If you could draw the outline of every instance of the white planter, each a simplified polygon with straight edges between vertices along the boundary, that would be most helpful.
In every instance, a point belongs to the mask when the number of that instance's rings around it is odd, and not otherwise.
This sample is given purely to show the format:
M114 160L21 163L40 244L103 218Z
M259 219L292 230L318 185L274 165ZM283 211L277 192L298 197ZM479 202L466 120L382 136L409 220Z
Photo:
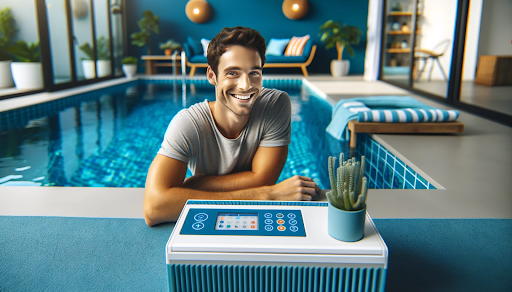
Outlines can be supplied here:
M13 87L14 85L11 72L11 60L7 60L9 61L0 61L0 88L2 88Z
M39 89L43 88L42 66L40 62L12 62L11 65L12 76L17 89Z
M109 76L111 75L111 61L107 60L98 60L97 59L96 64L98 68L98 78ZM95 78L95 65L93 60L82 60L82 65L84 73L84 77L87 79L91 79Z
M332 76L336 77L340 77L348 75L349 70L350 66L350 62L347 60L332 60L331 63L331 72Z
M109 60L97 60L96 63L97 63L98 71L98 77L103 77L110 76L111 74L111 61Z
M135 64L123 64L122 67L122 69L124 73L127 78L132 78L136 73L137 69L137 65Z
M91 79L95 78L95 64L93 60L82 60L82 65L85 79Z

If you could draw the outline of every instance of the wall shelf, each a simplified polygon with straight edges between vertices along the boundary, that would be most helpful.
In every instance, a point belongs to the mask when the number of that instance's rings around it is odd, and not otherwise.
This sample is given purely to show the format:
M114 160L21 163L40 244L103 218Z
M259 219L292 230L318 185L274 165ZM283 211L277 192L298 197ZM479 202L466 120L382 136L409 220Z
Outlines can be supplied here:
M393 35L407 35L411 34L411 31L389 31L388 34ZM419 31L416 31L417 36L419 33Z
M408 48L391 48L386 50L387 53L409 53L412 51Z
M396 11L392 11L394 12L389 12L388 16L412 16L413 14L412 12ZM417 15L421 15L422 14L418 12Z

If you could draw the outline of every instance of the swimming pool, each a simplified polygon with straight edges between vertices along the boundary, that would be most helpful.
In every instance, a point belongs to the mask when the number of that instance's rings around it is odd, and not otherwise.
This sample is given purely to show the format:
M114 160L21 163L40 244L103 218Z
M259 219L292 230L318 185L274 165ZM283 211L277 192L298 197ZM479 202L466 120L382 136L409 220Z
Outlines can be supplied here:
M184 83L180 80L136 80L128 83L65 98L41 104L0 113L0 185L69 186L110 187L144 187L147 170L160 145L169 122L179 110L206 99L215 100L213 87L205 80L188 80ZM357 150L351 152L348 143L341 143L325 133L325 129L330 121L332 107L324 100L318 97L298 80L264 80L264 86L277 88L289 92L292 104L292 142L289 146L289 155L278 182L297 174L312 177L322 189L330 188L327 171L327 156L338 156L340 152L353 155L359 160L361 155L367 155L367 173L370 188L435 188L394 155L367 135L359 134Z

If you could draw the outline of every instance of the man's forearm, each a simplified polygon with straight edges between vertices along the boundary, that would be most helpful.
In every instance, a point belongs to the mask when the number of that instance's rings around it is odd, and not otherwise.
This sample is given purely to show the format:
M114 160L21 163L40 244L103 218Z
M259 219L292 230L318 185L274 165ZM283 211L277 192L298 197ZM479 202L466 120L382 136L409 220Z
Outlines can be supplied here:
M227 192L252 188L275 184L275 179L273 182L270 177L266 177L257 174L251 171L245 171L243 172L233 173L225 175L211 176L204 175L194 176L185 179L182 187L197 190L216 192Z
M160 191L153 190L153 191L146 190L144 202L144 211L146 223L151 226L165 222L176 221L178 218L183 207L188 199L228 200L264 200L268 199L266 194L270 193L270 187L263 187L227 192L211 192L178 187Z

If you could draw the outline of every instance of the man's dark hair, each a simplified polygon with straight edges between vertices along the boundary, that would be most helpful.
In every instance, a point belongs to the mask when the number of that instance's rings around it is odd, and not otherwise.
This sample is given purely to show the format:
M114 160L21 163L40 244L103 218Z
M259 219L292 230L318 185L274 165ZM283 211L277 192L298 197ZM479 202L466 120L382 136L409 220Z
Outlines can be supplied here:
M225 53L230 46L237 45L257 50L260 56L263 66L266 60L265 56L266 48L265 39L261 36L259 32L253 29L246 27L237 26L237 27L230 28L224 27L210 42L207 51L207 57L209 65L217 77L219 60L223 53Z

